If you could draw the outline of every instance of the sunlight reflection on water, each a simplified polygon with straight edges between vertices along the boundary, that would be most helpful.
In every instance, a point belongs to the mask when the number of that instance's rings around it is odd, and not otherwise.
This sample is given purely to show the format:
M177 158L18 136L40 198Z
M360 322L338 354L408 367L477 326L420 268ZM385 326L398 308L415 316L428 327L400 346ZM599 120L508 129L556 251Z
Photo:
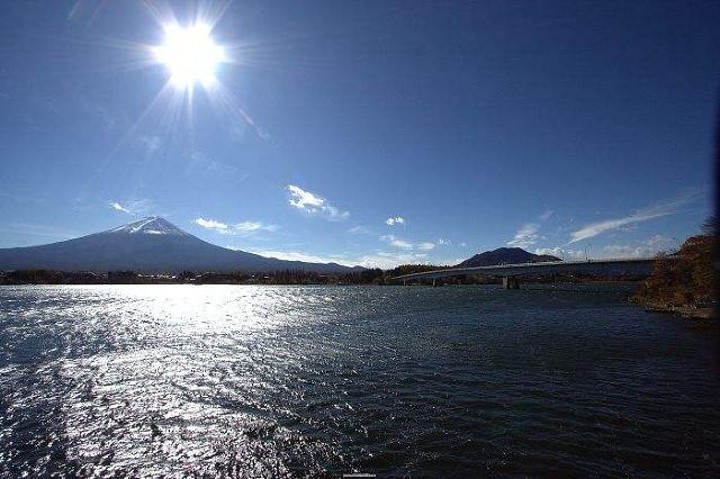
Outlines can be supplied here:
M207 286L12 287L0 289L0 381L2 424L0 431L0 475L13 473L105 476L118 474L139 476L196 475L243 477L336 474L353 470L378 471L386 475L468 473L479 470L510 474L547 472L621 474L648 469L663 473L708 474L717 468L720 422L718 379L712 372L712 344L717 332L695 331L672 319L651 315L622 301L622 294L588 294L521 291L510 294L490 288L382 288Z

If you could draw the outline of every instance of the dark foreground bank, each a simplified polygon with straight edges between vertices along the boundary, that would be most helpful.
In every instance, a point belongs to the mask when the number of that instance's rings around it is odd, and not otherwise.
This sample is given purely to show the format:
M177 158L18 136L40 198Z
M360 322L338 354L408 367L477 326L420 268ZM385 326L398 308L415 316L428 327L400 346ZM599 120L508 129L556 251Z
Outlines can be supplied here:
M705 234L690 237L683 244L678 252L672 255L658 257L655 262L652 275L640 284L638 291L631 297L632 301L644 306L651 311L674 314L690 319L712 320L716 318L714 314L716 298L713 283L712 252L717 240L715 235Z

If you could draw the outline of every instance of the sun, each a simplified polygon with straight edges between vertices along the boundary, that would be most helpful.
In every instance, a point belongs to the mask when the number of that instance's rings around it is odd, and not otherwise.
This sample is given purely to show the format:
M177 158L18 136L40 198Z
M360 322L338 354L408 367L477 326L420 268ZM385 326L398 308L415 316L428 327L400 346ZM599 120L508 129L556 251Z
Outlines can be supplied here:
M177 89L191 89L197 84L207 87L215 83L217 70L220 64L227 61L224 48L216 44L211 37L211 27L204 24L195 24L186 28L175 25L166 26L164 43L153 50L157 60L169 69L171 82Z

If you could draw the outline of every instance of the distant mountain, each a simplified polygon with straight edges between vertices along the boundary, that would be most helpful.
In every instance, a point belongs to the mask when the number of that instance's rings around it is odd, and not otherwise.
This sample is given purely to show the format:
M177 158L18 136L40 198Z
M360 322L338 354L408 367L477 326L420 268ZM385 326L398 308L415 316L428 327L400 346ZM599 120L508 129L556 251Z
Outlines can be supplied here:
M492 251L487 251L473 256L457 265L457 267L470 267L489 266L501 264L512 264L538 262L544 262L561 261L560 258L550 255L539 255L528 252L520 248L507 248L503 247Z
M289 269L322 272L346 272L361 268L351 268L334 263L312 263L296 261L286 261L241 251L235 251L208 243L184 231L161 217L150 217L110 230L66 241L39 246L0 249L0 270L31 269L49 269L65 271L99 271L132 270L140 272L173 272L185 270L198 271L228 271L263 272Z

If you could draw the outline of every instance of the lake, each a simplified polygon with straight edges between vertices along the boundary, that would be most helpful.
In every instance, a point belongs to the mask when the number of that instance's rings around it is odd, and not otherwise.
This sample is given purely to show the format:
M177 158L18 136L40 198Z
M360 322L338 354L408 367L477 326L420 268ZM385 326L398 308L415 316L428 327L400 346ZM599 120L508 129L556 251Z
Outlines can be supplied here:
M120 285L114 286L0 286L0 475L257 477L336 476L354 471L374 473L381 477L469 477L478 475L715 476L720 475L720 379L717 367L718 330L668 316L650 313L625 301L625 287L601 285L568 286L576 291L529 290L505 291L494 286L408 287Z

